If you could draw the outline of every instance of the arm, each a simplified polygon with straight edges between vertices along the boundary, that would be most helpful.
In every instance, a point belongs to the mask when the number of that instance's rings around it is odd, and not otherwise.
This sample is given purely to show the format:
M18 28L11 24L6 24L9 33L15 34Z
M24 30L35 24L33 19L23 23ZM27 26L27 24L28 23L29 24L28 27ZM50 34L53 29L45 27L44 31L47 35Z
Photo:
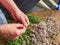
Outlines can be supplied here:
M25 26L28 26L29 22L28 17L17 7L13 0L0 0L0 1L6 8L6 9L10 11L12 15L15 20L16 22L17 20Z
M14 12L20 11L20 13L21 13L23 12L19 10L19 9L16 5L13 0L0 0L0 1L5 7L12 15L15 20L16 20L16 13Z
M9 4L14 11L20 11L21 14L22 12L17 6L13 0L6 0L7 4L8 2Z

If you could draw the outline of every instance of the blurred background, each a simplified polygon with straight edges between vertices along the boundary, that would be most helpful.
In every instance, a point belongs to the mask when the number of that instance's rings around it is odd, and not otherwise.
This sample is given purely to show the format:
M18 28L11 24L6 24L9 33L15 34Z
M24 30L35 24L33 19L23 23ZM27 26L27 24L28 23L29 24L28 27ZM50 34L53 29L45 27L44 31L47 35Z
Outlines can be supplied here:
M31 12L35 12L45 10L56 10L57 9L59 0L41 0L37 3L38 4L34 6L30 11Z

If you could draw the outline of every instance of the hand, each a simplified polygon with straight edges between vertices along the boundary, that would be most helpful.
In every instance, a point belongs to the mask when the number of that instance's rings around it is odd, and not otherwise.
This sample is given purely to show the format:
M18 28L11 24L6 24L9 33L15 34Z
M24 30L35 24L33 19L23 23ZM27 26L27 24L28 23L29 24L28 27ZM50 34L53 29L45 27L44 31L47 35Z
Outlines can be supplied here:
M12 40L19 38L19 36L23 34L26 30L26 28L21 24L5 24L0 27L1 28L1 32L2 36L3 37L7 39Z
M19 22L23 24L24 26L28 26L29 24L29 20L27 16L22 12L21 11L17 11L16 14L16 16Z

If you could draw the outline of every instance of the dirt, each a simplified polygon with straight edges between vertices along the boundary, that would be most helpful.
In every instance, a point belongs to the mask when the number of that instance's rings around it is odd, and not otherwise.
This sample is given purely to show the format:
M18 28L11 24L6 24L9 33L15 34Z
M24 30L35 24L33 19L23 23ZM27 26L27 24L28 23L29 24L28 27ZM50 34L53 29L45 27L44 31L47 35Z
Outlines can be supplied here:
M35 16L36 16L40 17L42 20L46 20L48 17L52 17L57 19L57 21L60 21L60 11L56 10L42 10L44 11L35 12L31 13Z

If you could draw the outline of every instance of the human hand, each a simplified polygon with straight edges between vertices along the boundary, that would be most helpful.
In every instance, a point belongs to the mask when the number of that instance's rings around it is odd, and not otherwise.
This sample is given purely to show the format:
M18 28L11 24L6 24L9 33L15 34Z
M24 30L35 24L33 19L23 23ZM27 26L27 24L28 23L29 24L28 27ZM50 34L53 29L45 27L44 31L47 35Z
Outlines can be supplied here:
M3 37L7 39L12 40L19 38L19 36L23 34L26 30L26 28L21 24L3 24L5 25L1 25L1 28L0 26L2 37Z
M29 24L29 20L27 16L22 12L21 11L17 11L16 14L17 20L25 26L28 26Z

